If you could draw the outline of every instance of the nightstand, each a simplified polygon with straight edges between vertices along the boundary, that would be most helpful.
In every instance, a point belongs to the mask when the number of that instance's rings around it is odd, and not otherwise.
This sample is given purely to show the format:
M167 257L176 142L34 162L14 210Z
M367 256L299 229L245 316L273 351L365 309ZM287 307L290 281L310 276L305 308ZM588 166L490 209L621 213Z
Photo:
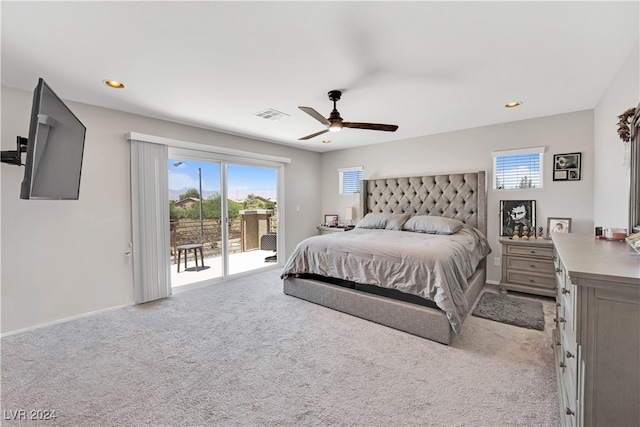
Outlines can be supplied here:
M509 290L552 297L556 294L555 288L554 249L552 240L513 240L509 238L500 238L502 249L502 276L500 286L501 291Z
M325 234L329 234L347 231L351 230L355 227L351 226L343 227L334 227L318 226L317 229L319 234L321 235Z

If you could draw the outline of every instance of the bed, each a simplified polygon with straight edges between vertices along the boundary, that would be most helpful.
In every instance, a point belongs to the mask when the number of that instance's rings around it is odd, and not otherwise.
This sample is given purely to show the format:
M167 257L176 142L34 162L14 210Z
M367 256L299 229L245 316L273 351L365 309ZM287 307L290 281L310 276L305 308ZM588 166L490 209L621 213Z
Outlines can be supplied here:
M486 191L485 172L363 180L360 196L360 211L364 214L354 230L311 237L299 243L282 269L283 293L448 345L461 328L464 319L483 288L486 277L486 256L491 252L486 237Z

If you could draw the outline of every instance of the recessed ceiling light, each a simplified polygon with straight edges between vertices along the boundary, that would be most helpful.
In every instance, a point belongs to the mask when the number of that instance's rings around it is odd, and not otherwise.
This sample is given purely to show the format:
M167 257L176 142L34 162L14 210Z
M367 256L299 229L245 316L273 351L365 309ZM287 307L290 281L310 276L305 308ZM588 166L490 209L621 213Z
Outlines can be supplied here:
M322 141L322 143L327 144L331 142L331 140L326 139Z
M126 86L124 84L118 81L112 80L106 80L105 79L104 84L112 88L118 89L122 89Z
M523 102L521 101L516 101L514 102L506 103L505 108L514 108L519 106L523 104Z

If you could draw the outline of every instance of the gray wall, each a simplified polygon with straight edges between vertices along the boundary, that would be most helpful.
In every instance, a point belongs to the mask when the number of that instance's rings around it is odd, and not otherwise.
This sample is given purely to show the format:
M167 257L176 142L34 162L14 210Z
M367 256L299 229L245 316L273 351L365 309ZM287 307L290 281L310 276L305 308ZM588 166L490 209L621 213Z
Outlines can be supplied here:
M638 106L640 99L640 44L637 43L603 95L595 108L594 119L595 156L596 160L594 187L594 222L596 226L628 228L628 208L630 183L629 152L629 143L625 144L617 135L617 117L629 108Z
M1 165L1 267L2 333L105 309L133 303L133 267L124 260L124 252L128 250L131 240L130 162L129 143L123 138L128 131L289 158L292 162L285 167L285 243L287 255L299 241L315 232L315 212L320 211L319 198L320 155L316 153L120 112L79 103L69 102L70 107L87 128L85 151L79 201L27 201L18 199L24 168L5 164ZM15 150L16 135L27 137L32 98L32 93L1 87L2 150Z

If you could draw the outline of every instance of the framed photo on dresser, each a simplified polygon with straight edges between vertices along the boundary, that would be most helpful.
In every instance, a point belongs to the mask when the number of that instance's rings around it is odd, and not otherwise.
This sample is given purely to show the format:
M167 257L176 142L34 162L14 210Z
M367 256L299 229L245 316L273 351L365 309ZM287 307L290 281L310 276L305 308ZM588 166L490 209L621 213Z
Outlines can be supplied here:
M551 239L551 233L557 232L558 233L571 233L571 218L557 218L549 217L547 221L547 239Z

